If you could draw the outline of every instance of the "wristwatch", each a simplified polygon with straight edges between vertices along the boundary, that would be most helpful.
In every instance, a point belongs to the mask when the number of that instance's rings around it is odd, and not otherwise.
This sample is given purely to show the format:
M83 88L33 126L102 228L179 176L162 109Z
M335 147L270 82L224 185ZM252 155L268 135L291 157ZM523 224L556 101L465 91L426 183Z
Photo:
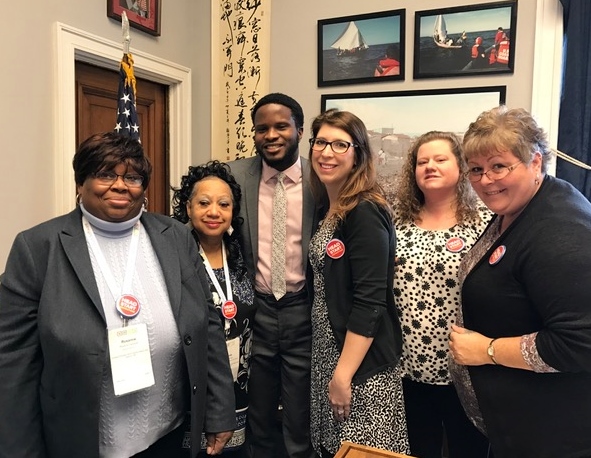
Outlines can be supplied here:
M492 339L489 344L487 349L487 353L491 360L494 365L496 365L498 364L495 358L495 350L493 344L497 339L495 338L496 339Z

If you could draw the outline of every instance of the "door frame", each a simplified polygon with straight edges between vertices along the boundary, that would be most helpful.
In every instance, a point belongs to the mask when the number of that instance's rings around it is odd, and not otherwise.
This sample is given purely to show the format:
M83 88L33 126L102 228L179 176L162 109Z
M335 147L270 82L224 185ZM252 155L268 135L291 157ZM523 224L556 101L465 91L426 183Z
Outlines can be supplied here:
M55 161L54 212L55 216L67 213L74 208L76 192L72 167L72 158L76 148L75 70L75 61L81 61L112 70L118 70L123 53L121 43L117 43L59 22L56 26L57 40L57 78L55 130ZM168 94L169 116L169 179L172 186L176 185L191 163L191 69L131 48L134 59L134 67L136 76L169 86Z
M548 136L550 146L556 148L558 140L558 129L563 66L563 9L559 0L537 0L534 45L534 53L532 87L532 102L531 111L538 121L544 128ZM555 175L556 169L556 157L548 165L548 171L550 175Z

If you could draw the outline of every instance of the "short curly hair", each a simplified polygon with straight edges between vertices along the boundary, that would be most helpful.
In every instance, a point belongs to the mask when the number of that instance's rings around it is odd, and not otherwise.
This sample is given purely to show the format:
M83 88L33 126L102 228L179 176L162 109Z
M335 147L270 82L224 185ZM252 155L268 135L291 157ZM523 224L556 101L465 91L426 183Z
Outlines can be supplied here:
M463 139L463 146L464 154L468 160L478 156L486 157L497 152L509 151L517 158L526 164L531 163L535 153L539 152L542 157L541 173L546 173L553 154L548 142L546 133L529 112L522 108L510 109L504 104L480 114L475 122L471 123Z
M232 174L228 165L217 160L214 160L198 166L190 166L186 175L182 176L181 180L181 184L179 188L173 188L173 196L172 200L173 208L173 217L179 221L188 225L191 229L198 243L198 235L191 225L189 216L187 210L187 205L190 201L194 193L195 188L195 184L209 177L216 177L227 183L231 190L233 207L231 225L234 230L231 235L226 232L223 236L224 242L228 251L228 261L230 268L237 270L241 278L246 272L246 267L240 255L239 233L239 229L243 222L242 218L238 216L240 212L241 188Z

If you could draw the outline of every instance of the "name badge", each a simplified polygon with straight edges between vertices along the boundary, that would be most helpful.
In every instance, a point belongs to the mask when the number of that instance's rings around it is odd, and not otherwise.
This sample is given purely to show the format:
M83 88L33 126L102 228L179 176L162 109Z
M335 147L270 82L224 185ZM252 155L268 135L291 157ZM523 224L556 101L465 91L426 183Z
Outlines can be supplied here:
M145 323L117 328L108 331L108 339L111 369L115 395L120 396L152 386L155 382L151 360L147 328Z
M228 340L226 342L229 359L230 366L234 382L238 381L237 380L239 366L240 356L240 345L239 347L240 340L237 336L236 338Z

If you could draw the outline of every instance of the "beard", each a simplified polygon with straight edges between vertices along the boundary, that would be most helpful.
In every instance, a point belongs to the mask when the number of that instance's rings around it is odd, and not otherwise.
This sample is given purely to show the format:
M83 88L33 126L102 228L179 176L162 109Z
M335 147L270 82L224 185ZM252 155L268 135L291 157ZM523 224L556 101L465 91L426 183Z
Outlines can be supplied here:
M257 154L259 154L265 162L269 166L279 171L283 171L285 170L295 163L299 155L298 150L299 145L297 141L289 145L286 150L284 155L282 157L276 158L272 156L270 157L265 154L263 150L257 147Z

